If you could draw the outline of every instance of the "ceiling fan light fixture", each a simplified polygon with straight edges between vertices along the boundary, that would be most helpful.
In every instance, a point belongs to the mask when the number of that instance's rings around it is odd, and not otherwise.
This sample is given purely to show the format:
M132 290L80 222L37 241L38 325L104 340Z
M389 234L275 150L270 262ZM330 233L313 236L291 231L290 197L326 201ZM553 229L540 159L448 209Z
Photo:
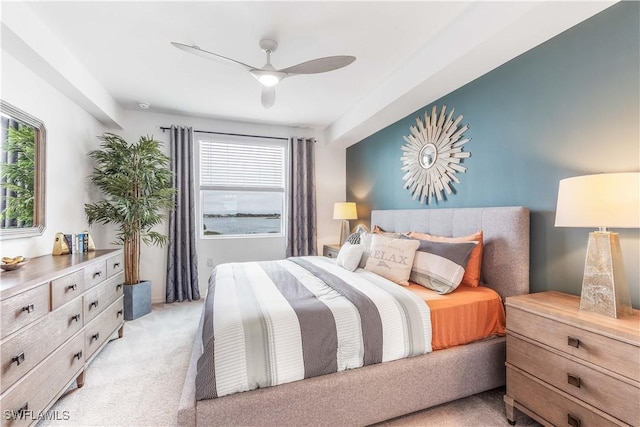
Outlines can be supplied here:
M278 84L286 75L285 73L281 73L276 71L262 70L255 69L250 71L253 77L257 79L263 86L268 87L272 87Z

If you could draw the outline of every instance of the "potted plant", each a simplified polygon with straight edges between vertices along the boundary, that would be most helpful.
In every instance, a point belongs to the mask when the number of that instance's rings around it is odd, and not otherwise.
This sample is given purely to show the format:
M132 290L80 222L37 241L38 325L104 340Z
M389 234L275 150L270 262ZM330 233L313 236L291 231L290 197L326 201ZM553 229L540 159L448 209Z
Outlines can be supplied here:
M99 137L101 142L100 149L92 151L88 154L96 163L94 170L90 177L91 182L102 191L104 198L98 202L85 204L85 211L89 224L114 224L119 227L115 244L122 244L124 248L124 268L125 320L131 320L151 312L151 282L140 280L140 259L141 241L147 244L162 246L167 243L169 237L152 230L155 226L160 224L167 218L163 211L174 208L173 196L176 190L172 187L172 173L168 167L169 159L160 149L161 143L148 136L141 137L137 143L130 144L117 134L105 133Z

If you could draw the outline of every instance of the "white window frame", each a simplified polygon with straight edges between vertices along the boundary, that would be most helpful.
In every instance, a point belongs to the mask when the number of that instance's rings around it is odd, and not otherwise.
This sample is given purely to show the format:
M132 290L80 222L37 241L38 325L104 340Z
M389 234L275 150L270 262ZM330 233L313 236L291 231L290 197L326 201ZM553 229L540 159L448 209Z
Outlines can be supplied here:
M195 168L196 176L195 176L198 194L197 221L200 239L240 239L263 238L281 238L285 236L287 223L287 210L288 208L287 197L289 186L289 171L288 167L289 161L289 147L288 140L276 137L264 137L233 135L216 134L201 132L194 132L196 161ZM233 143L253 145L259 146L270 145L280 146L284 148L283 182L284 184L283 188L250 188L234 187L202 185L201 174L201 141L209 141L227 143ZM281 229L280 233L265 233L210 235L204 235L204 191L209 190L218 190L262 192L282 192L281 225Z

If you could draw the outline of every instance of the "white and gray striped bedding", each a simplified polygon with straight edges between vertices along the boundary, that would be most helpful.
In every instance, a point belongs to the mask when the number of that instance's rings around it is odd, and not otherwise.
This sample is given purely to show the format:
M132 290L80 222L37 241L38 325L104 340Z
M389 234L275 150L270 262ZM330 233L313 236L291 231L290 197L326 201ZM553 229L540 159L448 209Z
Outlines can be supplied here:
M409 291L375 274L361 269L351 272L335 265L332 259L321 257L300 257L277 261L222 264L212 274L204 309L203 352L199 359L196 381L196 399L202 400L285 383L376 363L414 356L431 352L431 323L429 309L425 302Z

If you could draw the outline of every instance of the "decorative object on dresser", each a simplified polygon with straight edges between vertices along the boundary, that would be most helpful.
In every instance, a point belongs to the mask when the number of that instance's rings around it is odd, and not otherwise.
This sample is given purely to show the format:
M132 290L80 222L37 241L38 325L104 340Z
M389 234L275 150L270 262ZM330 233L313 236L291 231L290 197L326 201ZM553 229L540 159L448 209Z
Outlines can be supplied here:
M599 227L599 231L591 231L589 235L580 302L580 309L615 318L630 315L632 309L618 233L608 231L608 227L623 228L640 228L640 172L587 175L560 180L555 223L555 227L579 227L590 228Z
M514 408L518 409L545 425L596 426L623 425L640 425L640 317L640 311L634 309L630 316L618 319L604 317L597 314L579 310L579 297L557 292L544 292L506 298L507 332L507 392L504 398L508 421L514 425Z
M113 250L99 250L81 254L56 256L48 255L32 258L27 268L2 273L0 287L1 329L0 344L2 381L0 387L0 405L3 409L2 426L36 424L38 416L51 407L74 380L80 388L84 384L86 367L117 331L120 338L123 333L123 254L121 249Z
M116 243L124 245L125 320L132 320L151 312L151 282L140 280L140 256L141 242L161 246L167 243L168 237L152 229L166 220L162 210L173 208L175 190L172 186L172 174L169 168L169 158L160 149L161 143L148 136L141 137L137 143L130 144L121 137L111 133L106 133L99 137L102 148L90 152L89 156L97 163L90 178L92 183L102 191L105 198L95 203L85 204L85 210L89 223L112 224L119 226Z
M460 139L468 128L467 124L458 129L463 116L459 115L454 121L453 117L454 109L446 116L446 106L443 106L439 116L437 112L437 107L433 105L431 117L425 111L425 119L424 124L420 118L416 118L417 127L410 126L410 136L403 136L406 143L401 149L405 154L400 158L404 166L400 169L406 173L403 177L404 187L409 189L413 196L414 201L417 198L421 204L425 201L430 204L434 194L439 202L443 200L442 192L452 193L450 182L461 183L455 174L459 172L465 172L466 168L460 165L461 159L470 157L471 153L462 151L463 145L470 141L470 138Z
M353 202L340 202L334 204L333 219L342 220L341 226L340 239L340 244L343 244L349 235L350 231L349 220L357 219L357 213L356 204Z
M338 245L332 244L330 245L324 245L323 248L323 256L325 256L331 258L337 258L338 255L341 247L341 245Z

